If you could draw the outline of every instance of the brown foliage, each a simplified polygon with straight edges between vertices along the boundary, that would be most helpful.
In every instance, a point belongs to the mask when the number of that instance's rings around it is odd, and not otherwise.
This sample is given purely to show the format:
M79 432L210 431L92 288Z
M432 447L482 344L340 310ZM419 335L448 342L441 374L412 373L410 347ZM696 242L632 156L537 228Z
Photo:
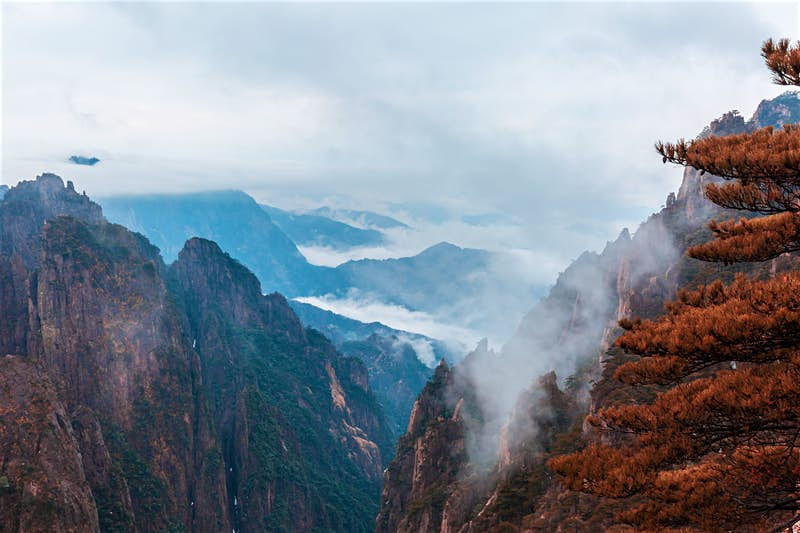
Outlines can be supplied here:
M658 143L656 147L663 160L695 168L734 182L725 185L709 184L705 190L707 198L722 207L769 215L750 221L745 220L720 222L712 221L710 226L716 237L715 241L691 248L690 255L701 260L728 263L739 261L764 261L786 253L800 250L800 206L800 125L787 125L779 131L769 127L754 132L720 137L714 136L693 141L680 140L675 143Z
M800 450L796 446L800 430L800 368L796 354L791 363L774 363L718 372L712 376L680 384L659 395L652 404L609 407L588 420L602 431L626 434L631 438L628 445L620 447L596 443L579 452L553 459L549 465L561 475L569 488L609 497L646 496L644 501L619 517L622 521L646 528L669 527L698 527L704 530L755 529L773 516L796 509L800 493Z
M734 182L721 185L713 183L706 186L705 195L712 202L724 208L750 211L765 214L773 214L797 210L797 201L796 194L793 188L786 188L767 182L743 184L739 182Z
M778 214L749 220L743 218L737 221L733 220L722 222L712 221L709 225L716 239L689 249L689 255L697 259L728 264L743 261L766 261L787 253L800 251L800 213L786 212Z
M765 60L767 66L773 74L773 80L776 84L783 85L800 85L800 41L793 46L788 39L782 39L776 42L769 38L762 46L762 56Z
M744 185L755 183L769 183L781 187L794 187L800 184L800 125L786 125L781 130L767 127L751 133L744 133L726 136L713 136L692 141L680 140L675 143L657 142L656 149L662 156L662 160L694 168L722 178L739 180Z
M793 272L763 282L739 276L727 287L719 281L692 291L682 291L658 320L620 320L624 332L616 346L641 357L624 363L614 370L614 378L634 386L661 386L653 400L608 406L586 419L603 438L580 451L552 459L549 464L568 488L614 498L637 497L619 519L644 530L753 531L788 526L800 517L800 273ZM690 256L701 260L723 262L763 261L800 250L800 126L792 125L776 131L769 127L752 133L656 145L663 159L727 179L729 184L706 186L707 197L717 205L768 216L710 223L715 240L689 249ZM800 84L800 45L769 41L762 47L762 54L777 83Z
M705 369L721 363L738 362L763 363L782 360L796 351L800 337L800 273L791 273L766 281L751 281L741 275L728 287L718 282L690 291L681 291L674 302L667 304L667 314L654 321L640 321L632 324L629 330L616 340L616 344L626 350L644 356L641 360L623 364L615 373L616 378L631 384L664 384L675 383Z

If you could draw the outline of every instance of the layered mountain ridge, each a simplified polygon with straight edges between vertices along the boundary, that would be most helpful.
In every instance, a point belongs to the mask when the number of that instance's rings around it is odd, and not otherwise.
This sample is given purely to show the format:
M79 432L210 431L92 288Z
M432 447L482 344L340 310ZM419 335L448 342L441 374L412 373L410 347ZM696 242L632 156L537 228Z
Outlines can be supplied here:
M0 392L0 414L17 422L0 425L0 449L6 450L0 468L0 519L8 531L211 531L317 530L370 531L383 467L391 452L391 438L384 416L371 391L363 362L341 356L321 334L303 327L282 295L263 295L257 278L210 241L191 239L168 268L147 238L104 220L100 207L52 174L46 174L11 188L0 203L0 333L3 371ZM30 438L39 443L36 449L25 448Z
M379 230L355 227L340 221L323 216L303 213L296 213L266 205L260 206L269 214L271 219L299 246L318 246L341 250L357 247L379 246L385 243L385 236Z
M765 264L726 265L705 263L687 257L685 250L712 237L705 224L711 218L724 219L739 215L719 209L703 197L704 185L718 178L687 168L677 195L670 194L664 208L644 222L632 237L626 230L599 254L586 252L563 272L549 294L523 320L513 338L496 354L481 347L453 368L441 365L416 401L406 435L401 438L396 456L386 471L377 532L437 531L441 533L491 531L598 531L616 527L614 517L625 505L625 501L607 500L565 490L545 465L547 457L576 450L595 437L582 423L584 415L618 402L647 401L654 393L647 388L626 387L612 378L614 369L630 357L610 347L620 331L616 323L621 318L657 316L680 288L689 288L720 278L729 282L738 271L763 279L800 266L797 258L784 256ZM750 120L733 111L712 122L700 135L728 135L770 126L777 127L800 120L800 100L797 93L786 93L773 100L763 100ZM505 393L497 384L509 385L518 382L512 401L499 404L486 397ZM481 455L470 451L470 441L491 436ZM503 377L493 381L481 378L489 368ZM546 372L554 367L562 378L560 386L555 376ZM527 376L527 382L512 379L515 373ZM542 377L530 379L532 368Z
M393 329L377 322L363 323L301 302L291 301L290 305L303 323L323 333L342 353L361 359L367 367L371 387L385 414L395 440L405 432L408 419L416 397L433 373L431 365L440 360L454 361L458 357L446 343L420 335Z
M509 314L522 316L533 301L543 294L545 288L531 281L508 275L504 265L514 259L505 254L441 243L431 246L414 256L389 259L366 259L347 261L335 267L315 265L306 260L289 234L305 242L324 243L333 248L335 243L384 241L380 229L405 227L397 221L374 213L324 209L302 215L260 205L251 197L241 191L212 191L199 193L107 197L101 200L108 219L144 234L161 250L167 263L173 261L186 239L197 236L212 240L254 272L267 292L277 291L289 298L314 297L347 301L372 302L403 307L410 312L423 312L446 324L458 323L463 328L480 325L482 330L504 337L513 331L507 320ZM345 224L330 217L356 218L365 228ZM402 276L405 283L397 283L398 276Z

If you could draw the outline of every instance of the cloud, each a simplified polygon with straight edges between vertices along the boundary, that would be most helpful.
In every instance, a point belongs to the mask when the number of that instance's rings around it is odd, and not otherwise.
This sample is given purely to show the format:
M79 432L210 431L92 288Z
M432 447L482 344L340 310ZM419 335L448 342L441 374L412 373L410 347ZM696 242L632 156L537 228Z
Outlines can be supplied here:
M766 36L796 36L797 7L793 4L695 3L540 3L480 4L132 3L5 4L3 8L3 182L8 183L46 171L60 172L94 197L111 193L239 188L274 206L338 196L348 208L427 203L458 212L503 214L520 221L510 246L553 256L564 265L586 248L596 248L658 207L679 182L680 172L661 165L652 150L652 141L694 135L711 119L734 107L749 115L760 99L777 95L757 51ZM96 154L104 163L92 169L67 164L62 157L75 152ZM464 245L479 239L465 227L448 227L458 234L442 238ZM547 260L541 277L554 275ZM485 231L479 242L492 242Z
M415 254L413 253L407 254L398 250L394 247L385 246L363 247L354 247L346 249L339 249L323 246L299 246L297 247L310 263L317 265L334 267L351 260L368 259L384 259L402 257Z
M437 362L435 351L431 341L421 338L401 334L397 336L397 339L394 344L396 349L404 344L410 345L420 362L433 369L436 366Z
M413 311L399 305L387 304L362 295L355 291L351 291L347 298L336 298L331 296L315 297L304 297L296 298L298 302L306 303L357 320L367 323L377 321L392 328L422 335L442 341L454 348L454 353L464 352L466 348L473 346L480 338L480 334L460 326L443 322L425 312ZM425 357L425 351L420 357Z
M97 164L100 160L95 157L91 157L76 155L71 155L68 159L71 163L79 165L93 166Z
M549 232L538 235L535 242L530 239L530 228L524 221L513 219L502 213L483 213L475 215L440 210L436 215L430 214L426 218L410 216L409 212L386 206L385 211L406 223L409 227L384 229L385 242L382 246L356 247L348 249L335 249L323 246L300 247L300 251L311 263L324 266L337 266L347 261L363 259L383 259L414 256L429 247L442 242L449 242L464 248L484 249L498 254L491 266L493 276L530 284L547 286L553 283L557 274L574 258L572 250L560 248L559 241L570 240L576 248L581 250L595 247L598 236L613 235L618 226L633 225L635 220L612 221L576 228L572 225L551 227ZM529 248L519 247L519 243L529 244ZM476 220L489 221L482 224L476 224Z

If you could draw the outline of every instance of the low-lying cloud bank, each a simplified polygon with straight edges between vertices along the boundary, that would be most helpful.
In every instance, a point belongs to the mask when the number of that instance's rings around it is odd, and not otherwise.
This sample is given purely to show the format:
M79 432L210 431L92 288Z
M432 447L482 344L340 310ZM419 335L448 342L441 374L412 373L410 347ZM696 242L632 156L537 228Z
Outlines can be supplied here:
M328 295L320 297L298 297L296 301L309 304L363 322L378 322L395 329L416 333L444 342L451 347L454 353L464 353L478 342L482 336L478 333L458 325L444 322L428 313L410 310L402 306L378 301L368 296L361 295L352 290L346 298L339 298ZM412 344L422 362L428 365L433 357L432 352L428 358L426 349Z

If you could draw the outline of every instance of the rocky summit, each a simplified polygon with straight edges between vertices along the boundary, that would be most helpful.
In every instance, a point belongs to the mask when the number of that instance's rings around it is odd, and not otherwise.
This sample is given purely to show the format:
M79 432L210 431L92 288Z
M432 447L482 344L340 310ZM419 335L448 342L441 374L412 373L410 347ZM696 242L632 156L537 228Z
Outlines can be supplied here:
M304 328L282 295L263 295L257 278L212 242L191 238L169 269L146 237L106 221L99 206L56 176L47 174L9 189L0 204L0 348L0 404L0 446L4 451L0 469L0 516L4 531L227 531L303 530L372 531L383 467L391 451L389 429L369 386L366 369L360 361L340 355L320 333Z
M634 317L656 318L681 289L691 289L719 278L728 283L740 272L762 280L800 267L797 257L785 255L764 263L705 263L686 256L687 248L712 238L706 222L741 216L713 205L703 194L704 186L721 179L687 167L677 194L670 194L663 208L643 222L632 236L626 229L600 253L584 253L561 274L551 291L524 318L515 334L498 354L480 346L455 367L440 366L415 403L406 435L401 436L396 455L386 472L377 525L378 532L435 531L445 533L572 531L632 531L616 522L616 516L630 503L627 499L610 500L565 489L546 465L548 458L573 451L603 437L583 423L586 415L619 403L652 401L656 389L622 384L613 377L615 369L633 357L611 346L621 331L617 320ZM779 127L800 120L800 100L794 91L761 102L752 118L747 121L736 112L727 113L710 124L698 137L750 132L765 126ZM542 350L554 356L550 360L575 362L563 366L572 372L559 381L554 374L545 371L517 391L513 408L499 421L479 396L486 371L499 376L494 382L511 384L520 370L531 366ZM482 455L468 452L471 438L491 435Z

